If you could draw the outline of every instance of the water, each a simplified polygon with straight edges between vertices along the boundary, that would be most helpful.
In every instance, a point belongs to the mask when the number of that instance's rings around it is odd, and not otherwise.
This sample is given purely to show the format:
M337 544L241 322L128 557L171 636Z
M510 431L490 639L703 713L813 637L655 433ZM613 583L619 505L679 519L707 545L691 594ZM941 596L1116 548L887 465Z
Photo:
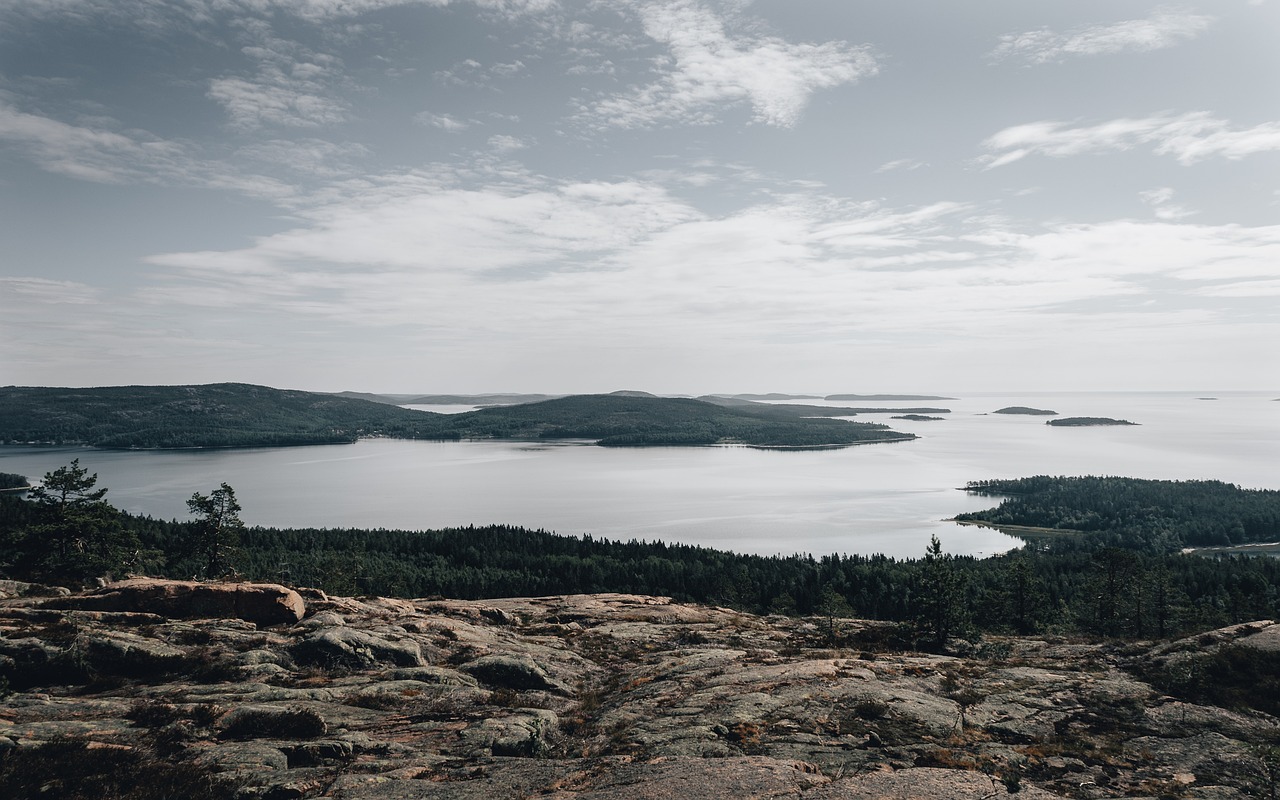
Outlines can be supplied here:
M0 447L0 471L38 477L77 458L109 489L108 499L121 509L163 518L188 518L185 499L227 482L235 488L248 524L284 527L429 528L497 523L622 539L659 539L755 553L883 553L898 557L922 555L931 535L939 535L947 552L984 555L1005 551L1017 542L995 531L943 522L957 513L989 507L992 501L955 490L969 480L1049 474L1098 474L1167 479L1219 479L1249 488L1280 489L1280 404L1270 395L1221 393L1212 401L1195 399L1210 393L1083 394L970 396L957 400L874 405L939 406L954 409L944 422L918 422L863 416L921 436L917 441L818 451L767 451L738 447L614 449L575 443L361 441L352 445L209 451L102 451L80 448ZM1063 415L1117 417L1141 423L1138 427L1054 428L1041 417L994 415L986 413L1011 404L1053 409Z

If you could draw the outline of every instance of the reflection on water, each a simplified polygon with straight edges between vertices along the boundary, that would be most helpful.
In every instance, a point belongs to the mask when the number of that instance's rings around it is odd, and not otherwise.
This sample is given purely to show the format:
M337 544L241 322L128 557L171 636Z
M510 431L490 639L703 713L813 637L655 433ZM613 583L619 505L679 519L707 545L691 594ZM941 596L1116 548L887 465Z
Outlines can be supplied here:
M772 451L738 447L658 448L600 448L580 443L414 442L372 439L351 445L209 451L116 452L66 448L0 447L0 470L37 477L78 457L110 490L107 498L123 509L165 518L187 518L186 499L226 481L235 487L248 523L275 526L423 528L499 523L625 539L660 539L756 553L884 553L895 556L919 556L934 533L951 553L988 554L1004 550L1015 541L997 531L942 522L957 513L991 506L996 500L955 491L968 480L1047 474L1104 474L1167 479L1220 479L1247 487L1277 488L1274 457L1280 450L1280 406L1270 396L1218 393L1216 403L1196 401L1193 394L1095 394L969 397L945 403L954 410L940 423L862 416L923 437L913 442L817 451ZM1037 417L992 415L988 412L1011 404L1050 408L1064 415L1119 417L1141 423L1139 427L1053 428Z

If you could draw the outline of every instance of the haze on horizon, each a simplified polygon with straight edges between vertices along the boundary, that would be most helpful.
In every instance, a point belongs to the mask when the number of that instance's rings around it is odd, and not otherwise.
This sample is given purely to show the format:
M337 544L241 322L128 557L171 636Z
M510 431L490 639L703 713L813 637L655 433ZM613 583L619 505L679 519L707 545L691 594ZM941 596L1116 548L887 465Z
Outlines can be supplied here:
M396 393L609 392L625 386L661 394L789 391L944 394L990 390L1277 390L1280 386L1280 4L1275 0L1018 2L896 4L815 0L0 0L0 384L65 386L242 382L297 389Z

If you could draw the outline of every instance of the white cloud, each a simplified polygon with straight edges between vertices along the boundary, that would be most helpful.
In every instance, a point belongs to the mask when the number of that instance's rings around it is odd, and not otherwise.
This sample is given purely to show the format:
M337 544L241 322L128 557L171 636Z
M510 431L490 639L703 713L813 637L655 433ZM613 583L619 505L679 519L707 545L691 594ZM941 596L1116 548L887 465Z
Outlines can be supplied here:
M1185 166L1213 157L1237 160L1253 154L1280 150L1280 122L1270 122L1243 129L1232 129L1228 121L1216 119L1207 112L1191 112L1179 116L1161 115L1143 118L1122 118L1091 126L1072 127L1063 122L1041 121L1007 128L988 138L983 144L993 154L983 159L987 168L1003 166L1035 154L1058 158L1085 154L1125 151L1143 145L1150 146L1155 154L1172 156Z
M26 305L31 303L48 304L90 305L98 302L101 292L97 288L78 282L53 280L31 277L0 277L0 285L4 290L0 295L8 295L19 302L14 305Z
M43 169L77 179L100 183L150 183L200 186L237 191L256 196L283 198L292 194L292 189L277 180L258 175L244 174L219 163L201 159L188 144L165 140L142 131L132 130L123 132L102 127L107 121L99 120L100 126L79 126L17 109L0 98L0 140L14 144Z
M241 19L236 22L253 43L241 48L241 52L256 63L255 74L249 79L238 77L223 77L210 80L208 96L225 108L234 127L247 131L270 125L297 127L316 127L343 122L347 116L345 104L335 96L335 88L344 82L340 61L331 55L314 52L298 43L277 37L263 20Z
M713 123L720 108L745 103L751 106L755 121L782 127L795 126L811 95L817 90L852 83L878 72L877 62L867 50L839 42L816 44L786 42L778 37L749 35L730 36L721 17L693 0L664 0L640 3L637 9L647 36L667 46L671 57L659 63L660 79L634 91L598 101L584 110L583 119L600 125L626 127L648 127L668 120L688 124Z
M897 170L913 171L928 165L925 162L917 159L908 159L898 159L886 162L878 167L874 172L879 174Z
M1002 36L999 44L988 56L995 60L1015 58L1035 65L1057 61L1069 56L1087 56L1127 52L1147 52L1171 47L1193 39L1209 28L1215 20L1211 17L1182 10L1162 9L1144 19L1127 20L1115 23L1091 26L1060 34L1045 28Z
M1172 202L1175 193L1173 189L1168 187L1157 188L1139 193L1140 200L1151 206L1156 217L1163 220L1174 220L1191 216L1196 213Z
M421 125L437 128L444 131L454 133L466 130L470 127L470 123L448 114L436 114L424 111L414 115L414 121Z
M490 137L487 141L489 147L494 150L501 153L508 153L520 150L526 148L528 145L527 141L518 137L507 135L495 135Z

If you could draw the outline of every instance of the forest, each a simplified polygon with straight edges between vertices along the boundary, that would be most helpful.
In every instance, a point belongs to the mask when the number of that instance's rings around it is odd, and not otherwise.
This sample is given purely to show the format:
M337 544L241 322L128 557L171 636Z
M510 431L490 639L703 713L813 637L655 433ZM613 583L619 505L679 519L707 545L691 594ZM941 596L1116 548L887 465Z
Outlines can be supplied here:
M165 521L114 510L93 477L75 463L49 474L29 499L0 495L0 573L9 578L75 585L105 574L135 573L184 578L236 577L320 588L338 594L473 598L607 592L653 594L765 613L858 617L896 621L914 642L987 632L1071 632L1114 637L1171 636L1280 614L1280 559L1241 556L1210 558L1180 553L1182 545L1228 533L1253 539L1280 538L1280 492L1243 490L1225 483L1038 476L1017 481L977 481L970 490L1008 496L997 509L963 516L991 522L1086 531L1036 540L1003 556L981 559L944 554L936 538L918 559L832 554L765 557L655 541L615 541L506 526L472 527L425 531L260 528L242 525L233 489L226 483L187 502L194 519Z
M590 439L604 446L741 444L764 447L812 447L913 439L879 424L815 418L803 408L762 404L723 406L690 399L638 396L633 393L575 396L449 415L413 410L362 399L241 384L191 386L72 389L0 387L0 443L86 444L103 448L136 448L235 447L346 443L365 437L443 440L478 439ZM856 410L822 408L822 416L853 415Z

